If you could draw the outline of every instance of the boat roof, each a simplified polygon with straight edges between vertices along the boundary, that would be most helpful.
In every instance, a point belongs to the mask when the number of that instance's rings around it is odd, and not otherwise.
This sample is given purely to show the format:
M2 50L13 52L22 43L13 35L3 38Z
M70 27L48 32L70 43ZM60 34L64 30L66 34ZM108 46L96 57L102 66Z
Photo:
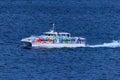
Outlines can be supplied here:
M65 32L59 32L59 34L69 34L71 33Z
M45 32L45 34L57 34L57 32L49 31L51 32Z
M69 34L71 33L65 32L57 32L51 31L49 32L45 32L45 34Z
M82 40L87 40L85 38L81 37L79 38Z

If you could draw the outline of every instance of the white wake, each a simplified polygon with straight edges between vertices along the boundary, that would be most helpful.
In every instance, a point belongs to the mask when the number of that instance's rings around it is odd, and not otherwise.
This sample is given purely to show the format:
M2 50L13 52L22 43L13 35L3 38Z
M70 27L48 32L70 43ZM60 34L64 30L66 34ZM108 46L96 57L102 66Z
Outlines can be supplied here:
M115 41L114 39L114 41L110 43L106 43L95 45L87 45L87 47L93 47L91 48L100 47L108 47L113 48L120 47L120 41Z

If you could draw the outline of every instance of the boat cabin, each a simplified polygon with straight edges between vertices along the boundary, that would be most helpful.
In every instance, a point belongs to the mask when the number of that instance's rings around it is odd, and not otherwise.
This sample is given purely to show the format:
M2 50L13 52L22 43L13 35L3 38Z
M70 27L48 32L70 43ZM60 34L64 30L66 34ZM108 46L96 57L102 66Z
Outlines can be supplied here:
M71 36L70 33L65 32L61 32L57 34L59 35L57 36L69 37Z
M45 32L44 35L47 36L57 36L57 32L51 32L53 31L49 32Z
M51 32L45 32L44 35L47 36L55 36L66 37L70 37L71 36L70 33L64 32L55 32L49 31Z

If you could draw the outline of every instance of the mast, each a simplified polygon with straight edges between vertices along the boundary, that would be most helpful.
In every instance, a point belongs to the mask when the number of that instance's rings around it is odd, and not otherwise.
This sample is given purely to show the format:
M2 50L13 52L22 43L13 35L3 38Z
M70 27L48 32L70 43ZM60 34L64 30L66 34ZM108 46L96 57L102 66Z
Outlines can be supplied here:
M54 31L55 28L55 24L53 22L53 33L55 30Z
M52 30L50 30L54 32L55 30L55 24L53 23L51 23L52 26Z

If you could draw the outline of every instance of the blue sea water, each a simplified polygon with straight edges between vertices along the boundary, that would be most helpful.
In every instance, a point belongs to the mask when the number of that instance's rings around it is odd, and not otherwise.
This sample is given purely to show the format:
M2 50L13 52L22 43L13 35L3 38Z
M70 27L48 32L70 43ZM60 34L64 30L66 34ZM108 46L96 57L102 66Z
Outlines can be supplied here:
M120 36L120 0L20 0L1 0L0 3L0 80L120 80L120 42L119 44ZM85 37L89 46L85 48L77 48L47 49L26 49L22 48L22 44L20 40L31 35L39 35L43 32L48 31L50 27L49 23L55 22L56 26L56 31L63 31L70 32L74 36L81 36ZM118 43L112 42L114 40Z

